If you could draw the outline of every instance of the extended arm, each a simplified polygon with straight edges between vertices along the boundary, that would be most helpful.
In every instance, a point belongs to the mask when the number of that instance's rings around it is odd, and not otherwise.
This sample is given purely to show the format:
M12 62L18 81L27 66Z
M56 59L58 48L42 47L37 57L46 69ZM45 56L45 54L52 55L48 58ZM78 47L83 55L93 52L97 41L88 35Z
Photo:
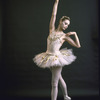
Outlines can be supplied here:
M81 47L78 36L77 36L76 32L70 32L68 33L67 33L64 39L65 40L70 44L75 47L80 48ZM70 38L70 35L74 35L75 37L75 41Z
M50 33L55 30L55 24L57 11L59 0L55 0L55 2L53 8L52 14L49 26L49 31Z

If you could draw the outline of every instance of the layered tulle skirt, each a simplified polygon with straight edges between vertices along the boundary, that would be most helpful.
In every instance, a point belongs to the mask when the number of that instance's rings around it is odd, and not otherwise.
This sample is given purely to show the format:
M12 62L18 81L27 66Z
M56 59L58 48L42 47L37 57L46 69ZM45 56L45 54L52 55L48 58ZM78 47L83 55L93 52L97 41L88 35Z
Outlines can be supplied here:
M75 62L76 56L75 57L72 51L72 49L69 49L65 48L60 50L59 49L59 53L58 50L56 53L44 52L37 55L33 58L33 60L36 64L37 66L43 68L58 67L63 67L63 66L71 64L74 60Z

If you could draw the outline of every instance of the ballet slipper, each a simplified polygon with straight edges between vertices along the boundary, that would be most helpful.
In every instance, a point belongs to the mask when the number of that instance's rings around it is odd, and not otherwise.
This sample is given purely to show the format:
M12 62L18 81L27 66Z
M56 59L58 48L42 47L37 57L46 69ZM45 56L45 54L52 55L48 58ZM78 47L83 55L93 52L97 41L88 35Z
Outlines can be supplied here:
M64 100L71 100L71 98L67 95L65 95L64 98Z

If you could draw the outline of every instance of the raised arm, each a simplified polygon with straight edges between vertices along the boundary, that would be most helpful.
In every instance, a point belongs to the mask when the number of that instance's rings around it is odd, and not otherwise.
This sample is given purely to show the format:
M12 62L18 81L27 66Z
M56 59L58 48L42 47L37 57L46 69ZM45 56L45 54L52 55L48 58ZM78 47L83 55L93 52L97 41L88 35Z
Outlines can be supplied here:
M78 36L77 36L76 32L70 32L68 33L67 33L64 39L65 40L70 44L75 47L80 48L81 47ZM69 35L74 35L75 37L75 41L69 37L71 36Z
M49 31L50 33L55 30L55 23L56 19L57 11L59 0L55 0L55 3L54 4L52 13L50 22L49 27Z

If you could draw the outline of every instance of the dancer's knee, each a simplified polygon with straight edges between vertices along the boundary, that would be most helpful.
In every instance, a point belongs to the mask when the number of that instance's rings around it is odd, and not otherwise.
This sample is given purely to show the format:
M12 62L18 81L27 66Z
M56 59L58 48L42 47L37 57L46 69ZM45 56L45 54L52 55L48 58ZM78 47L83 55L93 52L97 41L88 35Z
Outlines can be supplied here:
M61 77L63 76L61 76L59 81L61 86L64 88L67 88L67 86L63 78Z
M58 82L52 82L52 86L53 88L57 88L58 86Z

